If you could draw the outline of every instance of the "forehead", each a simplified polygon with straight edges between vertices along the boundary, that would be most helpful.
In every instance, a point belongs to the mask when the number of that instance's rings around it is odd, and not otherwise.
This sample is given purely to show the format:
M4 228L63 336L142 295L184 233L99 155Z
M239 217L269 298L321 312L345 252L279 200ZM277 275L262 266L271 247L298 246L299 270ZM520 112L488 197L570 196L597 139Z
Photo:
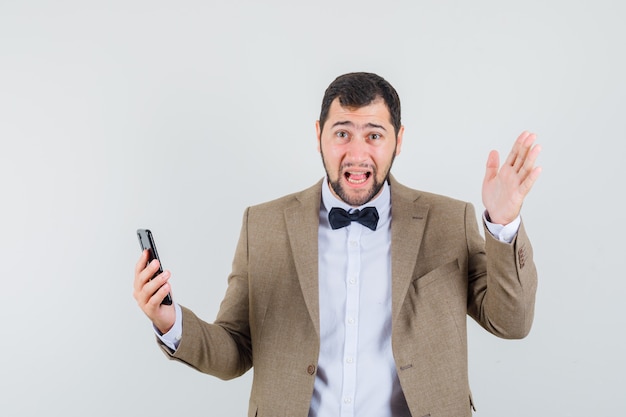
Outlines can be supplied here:
M334 99L329 108L327 124L329 121L331 126L335 123L340 122L353 122L356 124L360 124L368 122L374 122L377 124L383 124L391 126L391 118L389 110L386 104L382 98L377 98L369 104L361 107L342 106L338 98Z

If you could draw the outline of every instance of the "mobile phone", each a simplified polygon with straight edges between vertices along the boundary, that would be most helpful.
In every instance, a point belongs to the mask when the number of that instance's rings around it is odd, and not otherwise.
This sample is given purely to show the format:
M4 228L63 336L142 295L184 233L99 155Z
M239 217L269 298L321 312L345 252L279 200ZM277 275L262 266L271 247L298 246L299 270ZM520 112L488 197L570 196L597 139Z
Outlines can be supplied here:
M163 272L161 261L158 254L152 233L149 229L137 229L137 234L142 251L147 249L149 258L148 263L155 259L159 260L159 269L151 279ZM169 292L163 300L162 300L161 304L170 305L172 304L172 298Z

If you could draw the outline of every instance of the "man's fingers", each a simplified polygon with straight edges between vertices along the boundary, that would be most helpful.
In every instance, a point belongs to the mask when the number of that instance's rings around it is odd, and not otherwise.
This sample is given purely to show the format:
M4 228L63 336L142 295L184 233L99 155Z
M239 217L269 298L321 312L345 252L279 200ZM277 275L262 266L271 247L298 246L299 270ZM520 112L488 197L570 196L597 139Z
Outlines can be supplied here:
M135 265L135 275L136 275L142 271L146 266L147 261L148 263L148 252L149 251L145 250L141 252L141 255L137 261Z
M498 172L499 168L499 153L493 149L489 154L486 165L486 169L484 181L488 181L496 176Z
M161 303L167 294L171 292L171 287L168 281L169 275L165 276L165 272L153 281L157 281L161 284L160 287L156 288L149 299L147 303L154 308L160 307ZM165 282L161 282L160 279L165 280Z
M528 194L541 173L542 169L541 167L534 167L527 177L523 181L520 186L520 190L525 197Z
M541 145L534 145L530 151L527 161L529 164L534 165L536 160L540 153L542 149Z
M535 163L538 156L541 151L541 145L535 145L528 151L522 166L520 167L519 171L522 182L532 173L535 168Z
M169 285L168 281L171 276L170 271L165 271L152 279L149 278L147 282L139 288L135 298L140 305L149 305L158 307L165 296L169 291ZM165 285L168 289L158 301L156 304L155 294L159 292Z
M530 133L526 131L523 131L518 137L514 143L514 144L505 162L506 165L510 166L514 166L519 150L519 149L524 141L528 136Z
M146 266L148 258L148 250L143 250L142 253L135 266L135 276L137 276Z
M143 269L136 270L136 280L138 284L142 286L148 281L156 274L159 269L159 261L155 259L146 265L145 263Z
M147 251L144 251L140 257L135 267L134 296L139 304L145 304L153 293L157 290L160 285L158 283L159 279L153 280L157 282L150 281L157 272L159 268L159 264L158 260L154 260L148 264L147 262L148 258Z
M509 155L506 160L504 164L514 168L517 173L520 170L524 163L526 156L534 141L536 137L536 135L525 130L516 140Z
M527 136L523 140L518 148L517 156L513 165L516 171L516 172L520 172L525 165L530 151L532 149L536 136L533 132Z

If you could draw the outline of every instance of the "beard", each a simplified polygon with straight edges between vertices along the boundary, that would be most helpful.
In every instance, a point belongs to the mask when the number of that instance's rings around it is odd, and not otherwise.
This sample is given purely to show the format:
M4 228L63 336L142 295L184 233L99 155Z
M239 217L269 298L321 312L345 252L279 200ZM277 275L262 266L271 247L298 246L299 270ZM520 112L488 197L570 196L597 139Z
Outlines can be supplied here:
M338 177L334 179L330 176L325 159L324 158L323 152L320 152L329 185L334 193L344 202L353 207L358 207L367 203L377 196L384 184L388 179L393 162L395 158L395 149L394 151L391 160L382 180L378 180L378 171L375 167L368 164L358 165L350 164L342 165L340 168ZM357 193L350 194L341 184L341 176L345 169L356 166L368 168L372 171L370 175L372 183L369 189L364 189L362 193L355 194Z

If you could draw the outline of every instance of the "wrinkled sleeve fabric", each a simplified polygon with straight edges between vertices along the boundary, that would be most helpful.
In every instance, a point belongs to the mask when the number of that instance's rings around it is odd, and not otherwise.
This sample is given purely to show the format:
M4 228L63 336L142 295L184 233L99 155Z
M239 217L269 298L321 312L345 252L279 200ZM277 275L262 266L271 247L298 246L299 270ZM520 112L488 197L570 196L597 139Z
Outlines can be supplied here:
M243 223L233 262L232 271L228 279L228 287L220 308L217 319L214 323L208 323L198 317L190 310L181 305L182 335L175 352L160 338L156 339L165 354L171 359L182 362L197 370L226 380L240 376L252 367L252 353L248 309L248 294L247 269L248 251L247 226L248 208L244 214Z
M485 237L483 245L472 210L470 214L466 214L466 236L469 255L468 260L468 314L483 327L497 336L509 339L517 339L525 337L530 331L534 316L535 298L537 287L537 273L533 258L533 250L522 220L520 219L519 225L510 242L502 241L491 233L488 226L484 221Z

